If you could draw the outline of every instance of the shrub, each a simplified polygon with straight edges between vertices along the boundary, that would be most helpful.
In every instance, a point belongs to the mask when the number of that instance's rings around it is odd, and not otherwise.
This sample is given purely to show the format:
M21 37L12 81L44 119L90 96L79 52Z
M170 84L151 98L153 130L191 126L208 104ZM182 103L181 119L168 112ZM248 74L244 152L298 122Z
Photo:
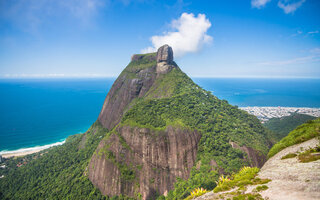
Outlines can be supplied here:
M206 191L208 190L201 188L197 188L193 190L190 194L185 200L189 200L194 198L197 197L198 197L208 192Z
M318 119L310 121L297 127L296 129L291 132L279 142L272 147L269 152L268 155L269 158L273 156L285 148L293 145L298 144L311 139L315 137L320 136L320 118L318 118Z
M294 153L290 153L286 155L282 157L281 156L281 160L291 158L293 158L297 156L298 155Z

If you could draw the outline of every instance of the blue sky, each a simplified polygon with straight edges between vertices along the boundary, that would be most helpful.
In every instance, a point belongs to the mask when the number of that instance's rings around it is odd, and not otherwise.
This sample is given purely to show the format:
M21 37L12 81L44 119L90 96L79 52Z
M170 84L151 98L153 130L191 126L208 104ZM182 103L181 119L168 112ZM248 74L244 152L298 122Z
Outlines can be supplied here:
M193 77L268 77L272 78L283 77L320 78L320 0L203 0L191 1L121 0L71 0L67 1L49 0L0 0L0 77L8 78L23 77L78 77L117 76L129 62L132 54L152 51L163 43L168 43L173 46L176 61L183 71Z

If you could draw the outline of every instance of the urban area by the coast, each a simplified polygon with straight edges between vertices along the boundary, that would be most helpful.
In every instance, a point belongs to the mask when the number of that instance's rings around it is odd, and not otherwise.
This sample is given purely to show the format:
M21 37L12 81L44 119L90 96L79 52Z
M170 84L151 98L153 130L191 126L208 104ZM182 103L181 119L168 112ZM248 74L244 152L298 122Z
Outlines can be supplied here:
M320 117L320 108L299 107L260 107L255 106L251 107L238 107L241 109L248 112L249 113L256 116L258 119L262 121L262 123L267 121L272 118L278 118L286 116L290 116L292 113L296 113L308 115L316 117Z

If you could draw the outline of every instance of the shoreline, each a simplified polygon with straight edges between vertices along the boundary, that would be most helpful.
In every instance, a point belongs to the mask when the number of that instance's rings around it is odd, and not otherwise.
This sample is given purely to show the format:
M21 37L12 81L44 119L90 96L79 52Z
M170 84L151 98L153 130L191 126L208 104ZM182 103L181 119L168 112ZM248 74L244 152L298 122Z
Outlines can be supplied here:
M39 152L46 149L56 146L58 146L64 144L66 140L62 140L64 141L54 143L41 146L37 146L33 147L18 149L19 150L5 151L0 151L0 155L4 158L8 158L15 157L23 156Z

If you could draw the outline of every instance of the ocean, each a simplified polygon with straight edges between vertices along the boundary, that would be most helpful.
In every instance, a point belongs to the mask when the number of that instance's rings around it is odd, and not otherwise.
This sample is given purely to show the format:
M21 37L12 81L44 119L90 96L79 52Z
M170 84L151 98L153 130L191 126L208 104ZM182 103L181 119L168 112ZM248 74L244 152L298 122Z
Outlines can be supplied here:
M36 149L63 143L66 138L71 135L84 132L96 121L105 98L112 85L115 78L101 78L97 79L0 79L0 154L26 150L30 148ZM230 104L237 105L241 107L250 106L272 106L295 107L309 107L320 108L320 79L271 79L217 78L192 78L195 82L205 89L210 91L219 98L227 100Z

